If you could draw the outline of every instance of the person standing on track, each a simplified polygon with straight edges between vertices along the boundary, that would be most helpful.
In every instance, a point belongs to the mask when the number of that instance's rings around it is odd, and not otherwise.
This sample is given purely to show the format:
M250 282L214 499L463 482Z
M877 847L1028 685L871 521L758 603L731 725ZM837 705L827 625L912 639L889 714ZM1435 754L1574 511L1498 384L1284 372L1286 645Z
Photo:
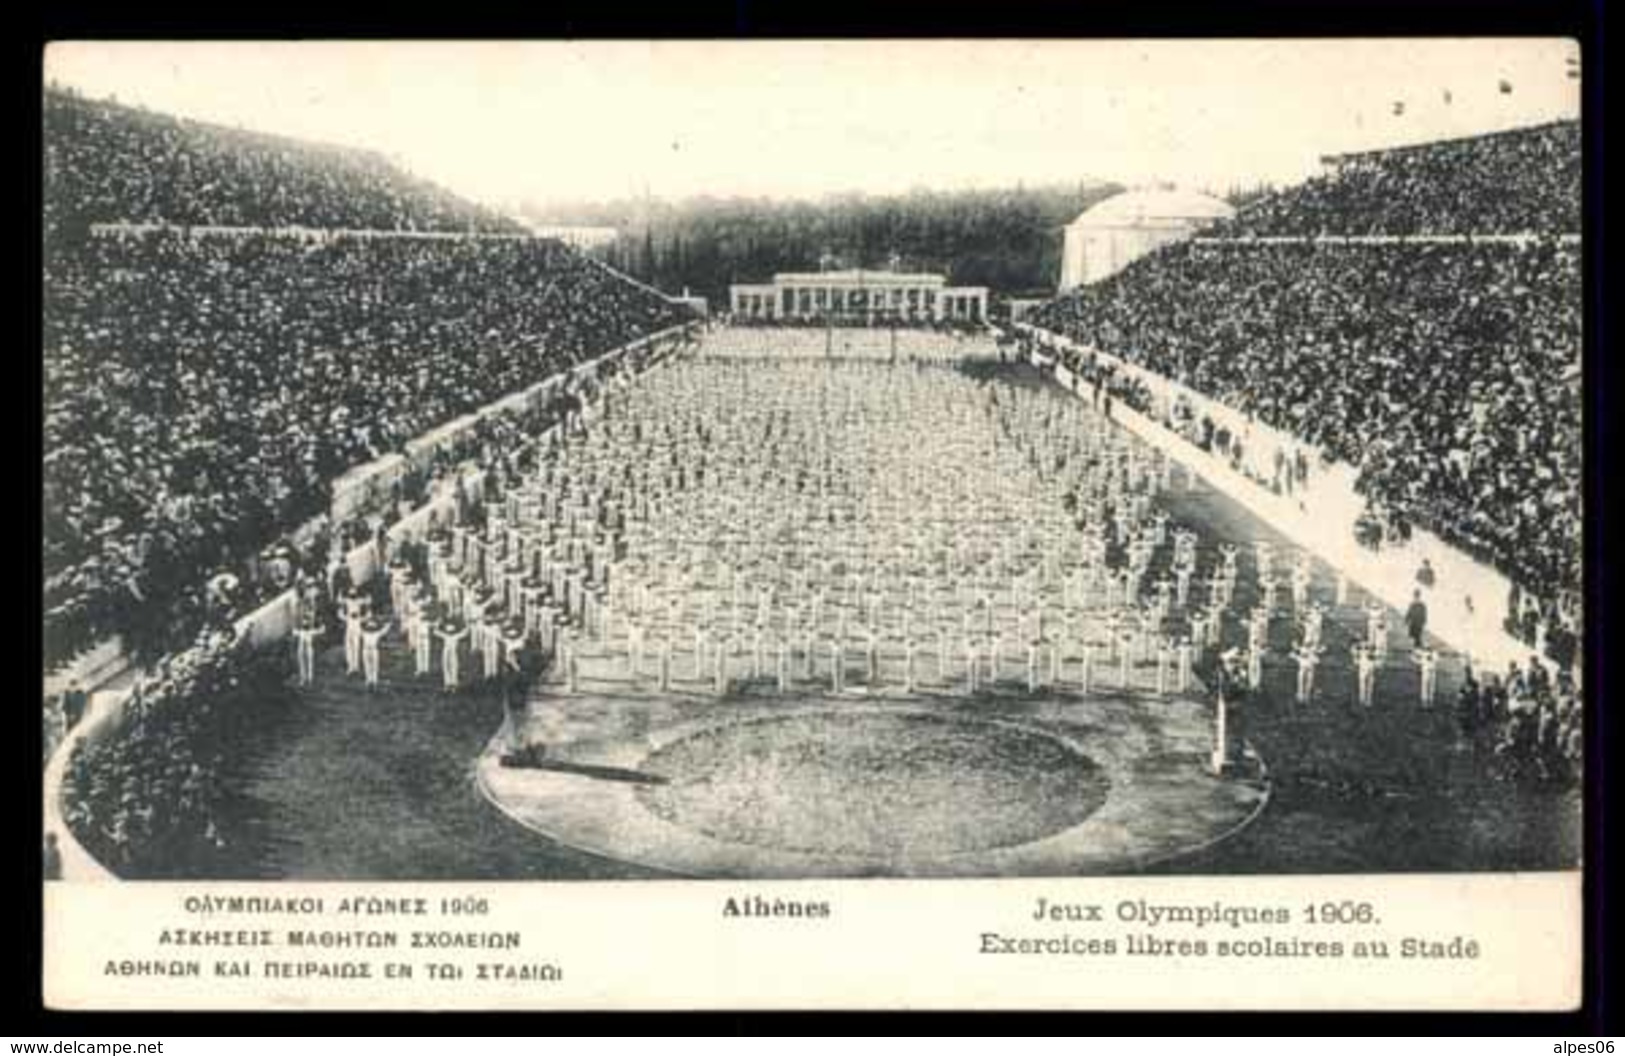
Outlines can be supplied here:
M1375 677L1379 662L1375 648L1368 644L1354 646L1352 650L1357 679L1357 695L1359 703L1363 708L1369 708L1373 705Z
M1431 708L1435 697L1437 676L1437 654L1434 650L1419 646L1413 653L1419 672L1419 701L1422 708Z
M344 607L346 674L356 674L362 670L362 628L370 607L368 597L359 586L352 585L346 593Z
M454 691L459 688L460 678L460 649L462 641L467 637L467 631L455 616L448 616L437 631L442 643L443 686L448 691Z
M1427 607L1421 596L1421 589L1417 588L1413 593L1413 599L1406 610L1405 621L1414 648L1419 649L1423 647L1428 616Z
M1437 579L1436 574L1429 560L1424 557L1416 573L1415 580L1421 589L1431 591L1435 585Z
M370 690L376 690L380 683L381 659L380 644L390 627L390 621L373 615L367 620L362 629L362 655L366 686Z
M1317 646L1304 642L1294 652L1294 658L1297 662L1296 702L1302 704L1308 704L1313 697L1315 672L1322 650Z
M307 609L302 615L300 622L294 632L296 643L296 655L299 685L309 686L314 682L315 654L315 644L321 632L313 611Z
M435 632L434 605L426 591L420 589L413 612L414 626L413 644L416 674L421 677L432 676L433 664L433 648Z

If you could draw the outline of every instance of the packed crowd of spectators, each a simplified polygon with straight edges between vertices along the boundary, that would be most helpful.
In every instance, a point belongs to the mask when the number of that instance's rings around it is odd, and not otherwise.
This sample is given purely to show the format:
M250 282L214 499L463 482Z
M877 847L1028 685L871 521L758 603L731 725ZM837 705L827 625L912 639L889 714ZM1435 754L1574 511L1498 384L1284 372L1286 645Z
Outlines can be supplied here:
M245 710L268 707L285 683L287 660L282 652L256 653L224 630L209 630L191 646L164 659L139 680L126 704L125 720L114 734L75 744L64 779L63 819L86 850L120 877L148 877L212 875L209 859L227 850L218 812L224 802L222 783L227 762L218 749L222 725L237 721Z
M1510 244L1183 244L1143 259L1116 276L1056 300L1035 313L1035 324L1152 369L1321 448L1324 456L1354 465L1372 517L1399 535L1418 524L1500 569L1539 597L1553 598L1579 584L1581 435L1579 394L1571 384L1580 357L1581 291L1579 247L1545 240Z
M1142 413L1149 413L1153 408L1153 398L1149 389L1142 380L1118 369L1116 365L1103 359L1095 353L1066 348L1059 353L1060 359L1074 376L1076 389L1090 400L1092 405L1110 418L1113 403L1120 403Z
M1579 122L1565 121L1525 129L1341 157L1333 161L1330 171L1290 190L1260 200L1211 234L1243 234L1263 236L1389 235L1578 234L1582 177Z
M49 87L43 101L44 202L47 231L76 232L91 223L156 223L270 228L292 226L335 229L522 232L520 225L404 172L378 153L298 140L182 119Z
M1215 455L1237 472L1280 495L1291 497L1306 490L1311 474L1310 458L1302 446L1290 443L1258 444L1253 434L1251 419L1234 425L1214 418L1183 394L1158 402L1142 379L1135 378L1132 408L1156 420L1165 428L1180 435L1201 450ZM1097 358L1091 351L1087 358L1091 362ZM1119 379L1118 386L1123 387L1125 382Z
M1570 787L1578 786L1583 767L1583 712L1579 692L1567 668L1559 666L1554 677L1541 662L1532 659L1527 665L1510 664L1505 673L1489 672L1484 678L1470 672L1461 685L1456 702L1457 720L1466 734L1486 732L1492 741L1494 754L1504 773L1514 780Z
M325 510L333 478L431 427L680 316L682 311L553 242L333 236L332 229L408 232L519 231L514 223L399 170L379 155L183 120L51 88L45 92L45 575L47 664L53 667L105 636L120 632L138 659L163 654L229 608L248 609L280 587L244 570L277 534ZM152 233L92 234L91 223L176 225ZM254 230L189 237L185 225L216 225ZM312 234L274 233L289 227L327 230Z
M293 238L262 234L193 236L172 232L98 237L48 259L45 300L45 568L48 648L58 659L110 633L145 623L196 590L203 571L232 564L325 508L331 481L348 468L398 450L419 434L612 348L688 318L685 311L552 241L503 239Z

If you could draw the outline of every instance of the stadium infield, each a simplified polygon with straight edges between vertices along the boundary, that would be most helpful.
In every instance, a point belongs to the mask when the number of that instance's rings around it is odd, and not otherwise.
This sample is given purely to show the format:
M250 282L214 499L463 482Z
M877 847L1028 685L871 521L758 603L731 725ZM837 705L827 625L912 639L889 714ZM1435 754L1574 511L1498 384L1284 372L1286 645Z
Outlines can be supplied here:
M1379 676L1373 708L1356 705L1348 647L1363 628L1364 594L1357 589L1328 619L1326 654L1313 703L1293 704L1294 668L1284 656L1292 631L1287 621L1276 621L1262 690L1247 708L1246 737L1269 766L1270 800L1248 825L1215 828L1219 841L1185 840L1177 854L1074 857L1064 869L1077 872L1260 873L1511 870L1574 867L1580 855L1579 794L1514 782L1500 773L1487 734L1463 735L1451 707L1462 673L1460 656L1444 653L1434 708L1417 706L1417 674L1405 656L1399 614L1391 614L1394 658ZM477 766L503 721L501 703L484 691L448 695L413 677L398 642L386 651L385 685L373 693L342 673L342 656L334 649L321 656L318 681L283 714L252 717L224 749L235 792L222 823L230 875L319 879L598 879L647 877L686 871L616 860L613 847L554 839L513 820L481 796ZM1165 493L1158 500L1176 519L1197 525L1207 545L1283 539L1234 501L1206 487ZM1033 368L993 364L977 368L1010 384L1050 386ZM1320 597L1331 593L1332 571L1317 561L1313 588ZM1037 804L1043 826L1099 815L1052 817L1054 805ZM1236 611L1252 605L1254 586L1244 578L1237 588ZM1095 793L1082 782L1073 790L1087 802ZM1019 711L1020 691L1000 690ZM888 872L860 866L841 875ZM963 707L963 696L931 707ZM1053 873L1029 864L1017 872Z

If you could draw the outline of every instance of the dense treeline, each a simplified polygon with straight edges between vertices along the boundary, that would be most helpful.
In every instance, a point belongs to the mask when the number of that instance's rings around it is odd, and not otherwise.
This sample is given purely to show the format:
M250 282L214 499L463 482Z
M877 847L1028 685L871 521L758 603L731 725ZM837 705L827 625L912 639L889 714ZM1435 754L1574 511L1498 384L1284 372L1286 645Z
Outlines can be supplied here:
M1075 185L948 192L916 191L891 196L845 195L810 201L700 197L673 203L632 200L536 207L530 217L540 223L614 226L621 235L606 251L609 263L665 290L689 289L722 305L730 282L766 281L776 271L816 270L820 267L889 267L947 273L952 283L987 285L1000 294L1051 290L1057 274L1063 227L1085 209L1122 188L1114 184L1086 180Z

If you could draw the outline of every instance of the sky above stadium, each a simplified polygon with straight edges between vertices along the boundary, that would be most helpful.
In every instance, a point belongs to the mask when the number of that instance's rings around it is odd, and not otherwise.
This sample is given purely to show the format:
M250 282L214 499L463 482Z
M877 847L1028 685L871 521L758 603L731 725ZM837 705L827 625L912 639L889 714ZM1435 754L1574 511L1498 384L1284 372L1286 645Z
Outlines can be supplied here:
M1577 45L1561 40L1300 41L455 43L58 44L47 50L46 78L95 96L211 121L384 151L415 172L490 204L706 194L811 197L833 192L888 193L923 187L941 190L1104 179L1132 185L1163 181L1218 191L1264 181L1287 183L1311 174L1321 154L1482 132L1578 115Z

